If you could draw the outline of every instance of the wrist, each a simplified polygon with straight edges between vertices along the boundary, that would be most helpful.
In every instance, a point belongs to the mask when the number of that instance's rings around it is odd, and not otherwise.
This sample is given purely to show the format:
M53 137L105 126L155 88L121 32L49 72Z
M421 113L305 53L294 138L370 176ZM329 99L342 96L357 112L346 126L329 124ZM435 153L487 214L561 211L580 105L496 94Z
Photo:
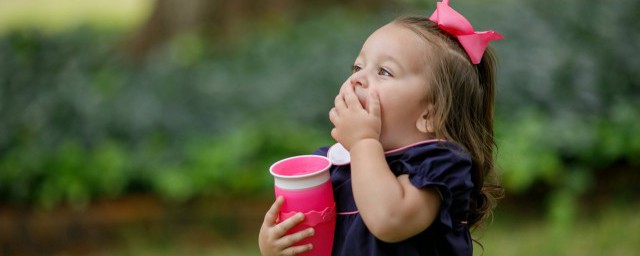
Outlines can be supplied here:
M379 140L372 138L364 138L354 142L350 150L351 154L355 151L360 151L360 149L368 149L378 147L382 147L382 146Z

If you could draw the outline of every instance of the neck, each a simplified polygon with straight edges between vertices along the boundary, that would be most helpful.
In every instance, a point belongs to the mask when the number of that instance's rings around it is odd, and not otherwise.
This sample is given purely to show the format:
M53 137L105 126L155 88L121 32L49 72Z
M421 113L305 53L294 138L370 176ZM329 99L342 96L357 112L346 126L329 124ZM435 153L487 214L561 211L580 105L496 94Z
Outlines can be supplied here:
M427 134L420 132L409 134L399 134L398 138L391 139L387 139L381 138L381 143L383 147L384 151L389 151L404 147L420 142L427 140L436 139L432 134Z

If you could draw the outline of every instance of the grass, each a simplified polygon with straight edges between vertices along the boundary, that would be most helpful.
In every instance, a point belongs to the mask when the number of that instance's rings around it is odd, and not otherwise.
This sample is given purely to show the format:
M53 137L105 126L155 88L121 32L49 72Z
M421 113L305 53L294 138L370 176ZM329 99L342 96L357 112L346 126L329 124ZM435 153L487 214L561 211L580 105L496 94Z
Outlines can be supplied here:
M18 29L34 29L47 33L54 33L66 30L72 29L78 26L89 26L104 29L127 30L144 21L148 16L152 6L153 0L26 0L0 0L0 34L4 34L8 31Z
M502 222L498 220L482 234L481 241L484 246L484 254L480 248L476 246L475 255L516 255L522 256L533 255L635 255L640 249L640 245L637 240L640 235L640 217L637 213L640 208L640 204L633 204L629 206L618 206L605 208L593 213L581 213L582 217L575 218L569 229L563 230L556 229L548 222L541 220L517 220L513 219Z

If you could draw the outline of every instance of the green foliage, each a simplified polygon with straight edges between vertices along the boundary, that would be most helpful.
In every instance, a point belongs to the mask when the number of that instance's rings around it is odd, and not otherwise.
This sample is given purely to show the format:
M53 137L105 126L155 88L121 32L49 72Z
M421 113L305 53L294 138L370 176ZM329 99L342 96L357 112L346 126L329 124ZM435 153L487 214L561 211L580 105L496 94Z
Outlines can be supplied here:
M506 186L511 190L516 192L526 190L536 181L543 179L549 181L555 178L561 170L562 165L560 157L556 152L548 148L550 141L554 138L547 136L545 124L549 122L540 114L533 112L528 112L519 121L508 124L500 119L496 124L496 133L498 149L497 158L497 165L503 181Z
M488 6L477 1L472 3L476 8L467 8L470 14L478 16L469 18L480 22L488 19L491 28L502 33L507 39L493 44L499 53L500 65L496 109L497 118L496 127L498 150L498 164L505 187L509 193L524 193L535 184L545 184L553 189L548 201L550 218L558 229L557 233L565 232L574 220L577 197L599 185L593 176L596 171L620 163L637 166L640 155L637 132L639 127L640 105L639 74L635 70L639 59L634 57L639 39L639 27L634 25L640 22L637 1L618 1L614 3L570 0L559 3L548 1L500 1L500 6L489 10L491 20L484 11Z
M34 31L16 31L0 37L0 200L50 207L65 202L80 208L93 198L120 196L124 193L151 192L173 201L180 202L202 195L253 195L270 191L271 183L267 170L270 163L286 156L309 153L314 148L331 143L327 115L339 86L349 74L349 67L367 34L390 19L386 14L374 16L348 10L334 9L297 23L281 27L257 27L231 46L206 40L188 32L155 51L139 65L133 65L119 53L119 44L126 35L81 28L64 34L44 35ZM494 42L500 61L496 109L497 161L504 185L510 193L524 193L536 183L545 183L554 189L549 201L550 215L560 223L571 218L574 198L597 185L592 176L596 170L621 162L640 166L640 118L638 58L634 58L639 39L638 27L627 24L640 24L637 3L629 0L606 3L571 0L558 3L547 1L491 1L492 9L483 1L454 3L479 29L495 29L506 36L506 40Z
M200 137L188 142L183 150L184 157L179 165L156 168L150 177L153 190L170 199L181 201L200 195L248 196L267 192L272 190L272 178L268 172L269 165L282 158L294 155L309 154L319 145L328 145L327 136L307 127L302 127L289 123L283 122L279 124L262 122L242 126L230 133L213 138ZM274 118L271 122L281 120Z
M7 152L1 160L0 185L4 199L16 201L31 201L48 208L65 202L75 207L83 207L90 199L98 197L116 197L126 192L138 189L154 193L171 201L180 202L199 196L254 196L259 193L269 193L272 189L272 178L268 172L269 165L279 159L297 154L308 154L320 145L330 144L326 136L308 127L303 127L277 119L272 119L270 123L252 123L246 124L229 133L215 136L196 136L178 145L170 146L152 138L138 148L125 148L122 144L111 141L100 143L95 147L85 147L72 140L66 141L54 149L51 155L45 156L42 150L17 148Z
M17 31L0 39L0 131L0 200L33 203L48 207L67 201L79 208L93 198L117 196L128 192L153 192L170 200L181 201L201 195L225 195L262 192L273 183L265 172L269 162L289 155L310 153L314 148L330 143L328 132L327 113L334 93L349 70L349 64L335 65L334 58L341 63L349 63L361 38L338 40L342 34L365 35L371 25L358 23L316 35L308 31L318 31L319 26L340 24L344 13L337 11L295 27L275 31L278 35L258 33L247 40L258 44L239 44L231 50L189 34L181 36L153 54L140 66L133 66L117 52L115 47L123 35L83 29L60 35L44 35L34 31ZM297 120L305 126L291 124L291 120Z
M7 199L18 201L36 201L43 206L50 207L63 201L67 201L75 207L81 207L93 196L112 197L121 194L130 177L127 172L131 169L130 163L131 159L125 153L121 145L114 142L107 141L88 151L77 142L71 139L56 147L50 153L38 148L19 147L10 149L1 159L0 166L0 186L3 196Z

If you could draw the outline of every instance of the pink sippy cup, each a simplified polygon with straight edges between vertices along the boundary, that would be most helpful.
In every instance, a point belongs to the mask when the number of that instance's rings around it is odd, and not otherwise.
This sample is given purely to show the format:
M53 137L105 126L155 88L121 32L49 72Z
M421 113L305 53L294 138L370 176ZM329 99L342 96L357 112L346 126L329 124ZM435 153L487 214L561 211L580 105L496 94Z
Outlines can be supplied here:
M274 163L270 168L270 172L275 178L275 197L283 196L285 200L282 206L279 217L280 222L300 212L306 215L303 222L290 229L287 234L294 233L312 227L314 228L314 235L295 244L300 245L313 243L313 250L299 255L327 256L331 255L336 219L336 211L329 171L331 163L326 157L314 155L305 155L287 158Z

